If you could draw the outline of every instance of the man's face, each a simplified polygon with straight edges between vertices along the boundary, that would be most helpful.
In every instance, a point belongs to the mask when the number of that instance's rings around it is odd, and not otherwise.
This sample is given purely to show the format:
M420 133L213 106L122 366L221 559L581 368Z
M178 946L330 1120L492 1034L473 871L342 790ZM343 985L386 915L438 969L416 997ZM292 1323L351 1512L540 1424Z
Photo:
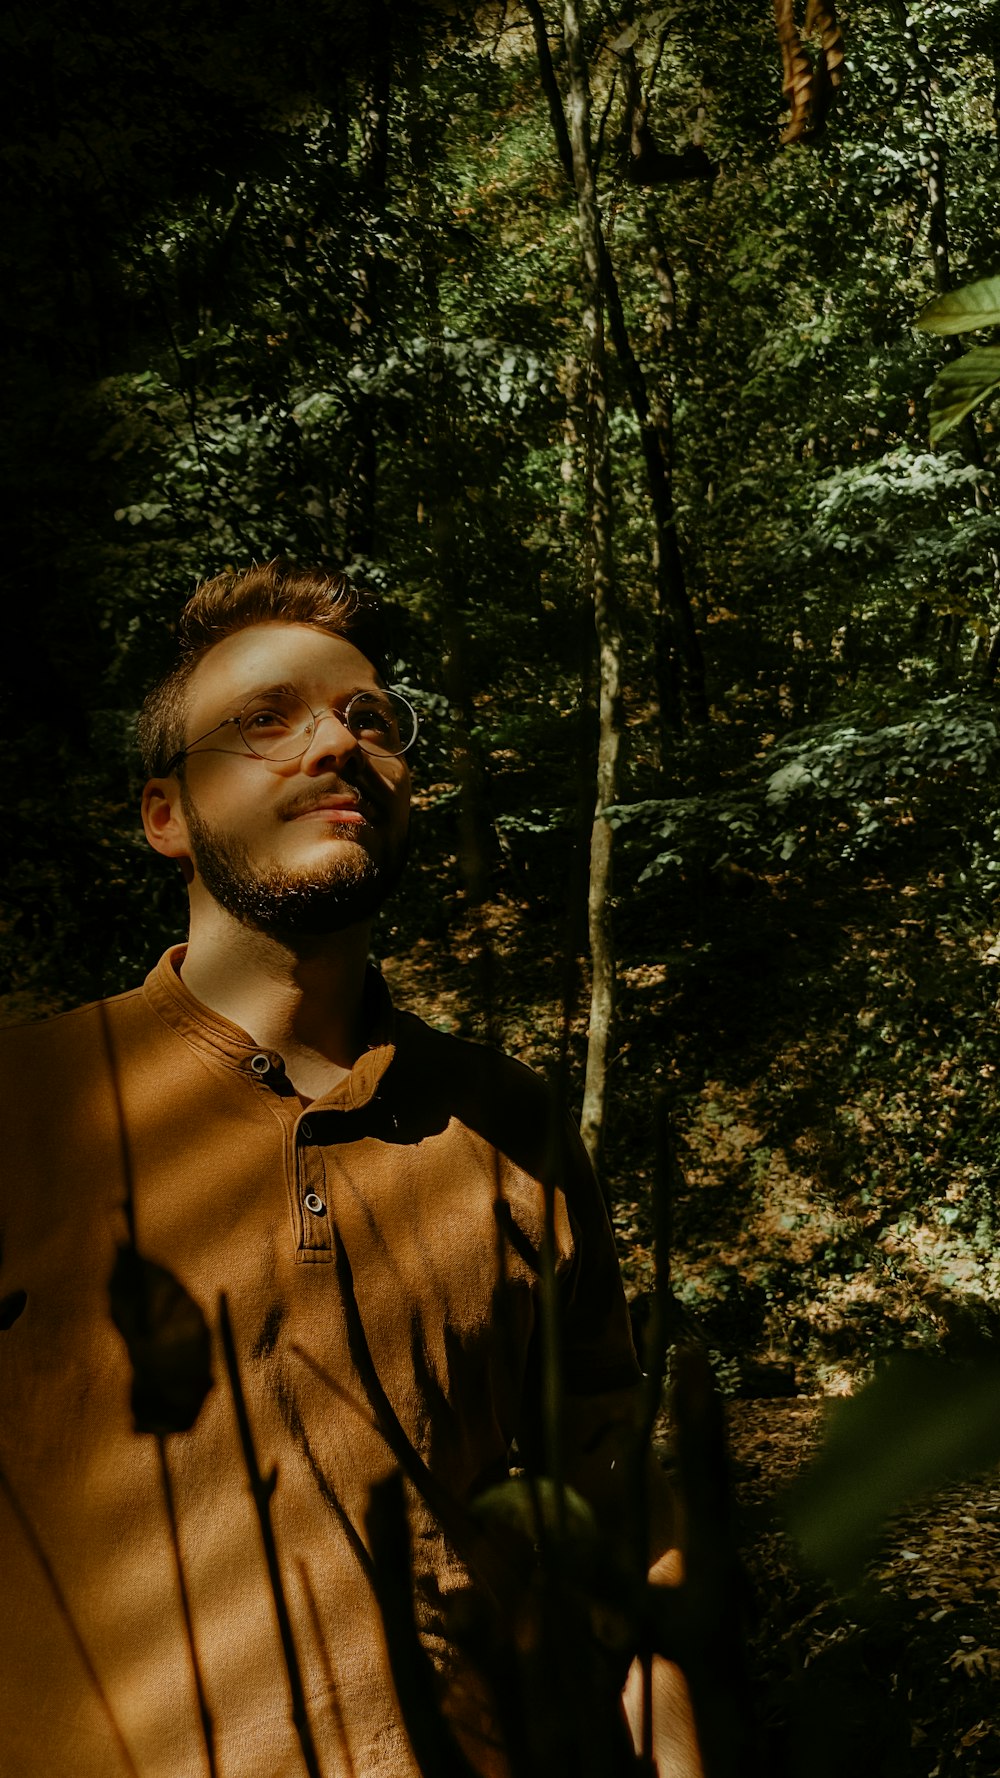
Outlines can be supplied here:
M382 683L373 665L348 641L302 625L271 623L250 627L223 640L198 664L189 683L185 741L203 736L187 755L181 779L177 818L186 835L185 850L205 892L242 923L283 936L320 935L369 919L394 886L405 862L411 777L403 757L383 758L365 753L337 715L355 692L379 688ZM279 762L248 753L235 724L207 731L240 711L251 696L278 688L293 689L320 717L302 758Z

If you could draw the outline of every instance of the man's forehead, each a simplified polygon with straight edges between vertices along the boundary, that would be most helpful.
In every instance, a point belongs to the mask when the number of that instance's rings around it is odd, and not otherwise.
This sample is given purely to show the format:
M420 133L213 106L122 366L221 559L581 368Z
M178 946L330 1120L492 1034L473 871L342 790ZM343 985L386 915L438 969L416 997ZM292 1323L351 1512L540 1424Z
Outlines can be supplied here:
M347 639L305 625L279 623L251 625L223 639L204 656L192 673L188 688L189 716L214 714L221 703L243 699L257 689L281 683L293 684L308 699L311 692L322 699L343 690L382 684L375 666Z

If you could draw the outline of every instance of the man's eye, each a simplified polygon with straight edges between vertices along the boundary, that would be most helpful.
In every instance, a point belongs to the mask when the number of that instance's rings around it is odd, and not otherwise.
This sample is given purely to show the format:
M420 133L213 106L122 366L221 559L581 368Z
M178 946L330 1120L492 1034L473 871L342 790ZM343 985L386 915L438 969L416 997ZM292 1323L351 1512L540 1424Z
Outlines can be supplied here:
M363 733L384 737L392 732L396 726L394 715L391 709L378 703L352 704L350 712L350 726L355 733Z
M273 707L261 707L245 713L240 726L256 735L267 733L282 732L290 727L290 716L288 711Z

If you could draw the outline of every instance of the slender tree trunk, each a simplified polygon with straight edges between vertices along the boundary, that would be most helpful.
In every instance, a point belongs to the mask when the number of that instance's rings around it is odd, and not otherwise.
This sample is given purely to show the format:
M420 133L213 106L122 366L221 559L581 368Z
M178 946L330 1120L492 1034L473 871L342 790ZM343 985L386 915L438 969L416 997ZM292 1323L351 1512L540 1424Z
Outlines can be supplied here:
M657 598L665 640L663 646L678 665L663 679L679 678L690 718L698 724L708 720L708 705L704 659L688 592L677 532L671 470L648 395L644 375L630 341L617 280L594 203L594 248L600 285L607 312L607 323L639 429L654 522L654 556ZM578 193L575 148L565 114L549 47L546 24L539 0L524 0L532 24L541 75L558 152L566 177ZM570 48L566 41L567 65L570 61Z
M564 0L563 21L568 73L568 135L579 228L585 302L583 321L587 367L588 521L588 561L599 655L599 724L596 803L591 837L588 915L592 971L591 1010L581 1134L595 1167L601 1162L607 1095L607 1067L615 1014L616 977L611 904L614 833L603 813L619 796L622 741L621 678L622 631L613 549L613 502L608 434L608 403L600 224L597 213L590 125L589 75L576 0Z
M363 108L360 222L366 240L357 274L352 331L358 338L360 363L368 371L381 330L382 226L386 202L389 138L389 110L392 81L392 54L389 9L379 0L372 0L376 17L372 29L373 51L369 90ZM377 397L363 387L355 414L355 449L349 481L350 497L346 528L347 555L369 557L375 553L377 483Z
M994 123L994 136L997 155L1000 156L1000 26L994 17L989 26L990 38L990 51L993 69L992 107Z
M661 295L657 343L668 359L665 375L660 377L658 385L666 393L661 395L654 411L662 460L672 485L674 457L673 395L677 333L676 284L652 205L643 206L643 214L650 237L648 259ZM668 725L676 732L680 726L678 719L681 701L681 691L677 650L673 645L671 609L665 582L665 569L656 535L654 539L655 596L653 636L653 667L658 711L657 770L662 766L668 747ZM702 718L707 718L707 707L701 711Z
M935 288L941 294L951 287L949 259L944 143L937 128L929 70L912 21L902 0L893 0L893 10L900 32L905 56L914 85L923 136L920 157L921 170L926 174L929 220L929 232Z
M476 720L462 612L469 581L469 565L460 514L460 491L468 448L445 353L445 318L442 314L431 156L432 144L443 126L441 117L428 110L422 88L426 70L415 42L400 40L398 55L409 176L417 222L418 285L414 293L414 317L418 316L429 345L423 363L425 414L419 504L415 521L424 527L434 561L432 607L440 638L443 675L454 732L453 760L457 779L459 820L458 863L465 899L458 918L467 918L471 928L476 1002L486 1040L497 1046L503 1041L497 1020L495 951L482 910L490 892L491 873L503 848L492 818L488 763L475 737Z

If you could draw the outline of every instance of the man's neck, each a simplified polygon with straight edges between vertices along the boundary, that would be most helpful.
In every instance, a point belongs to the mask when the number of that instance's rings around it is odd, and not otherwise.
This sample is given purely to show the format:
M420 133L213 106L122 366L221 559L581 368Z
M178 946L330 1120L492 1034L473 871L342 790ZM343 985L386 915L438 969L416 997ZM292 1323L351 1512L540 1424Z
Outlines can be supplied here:
M280 939L241 924L218 909L192 909L191 937L181 969L182 980L199 1001L246 1031L259 1046L281 1054L289 1080L303 1098L312 1099L331 1089L351 1068L365 1047L362 1012L370 930L369 921L320 938Z

